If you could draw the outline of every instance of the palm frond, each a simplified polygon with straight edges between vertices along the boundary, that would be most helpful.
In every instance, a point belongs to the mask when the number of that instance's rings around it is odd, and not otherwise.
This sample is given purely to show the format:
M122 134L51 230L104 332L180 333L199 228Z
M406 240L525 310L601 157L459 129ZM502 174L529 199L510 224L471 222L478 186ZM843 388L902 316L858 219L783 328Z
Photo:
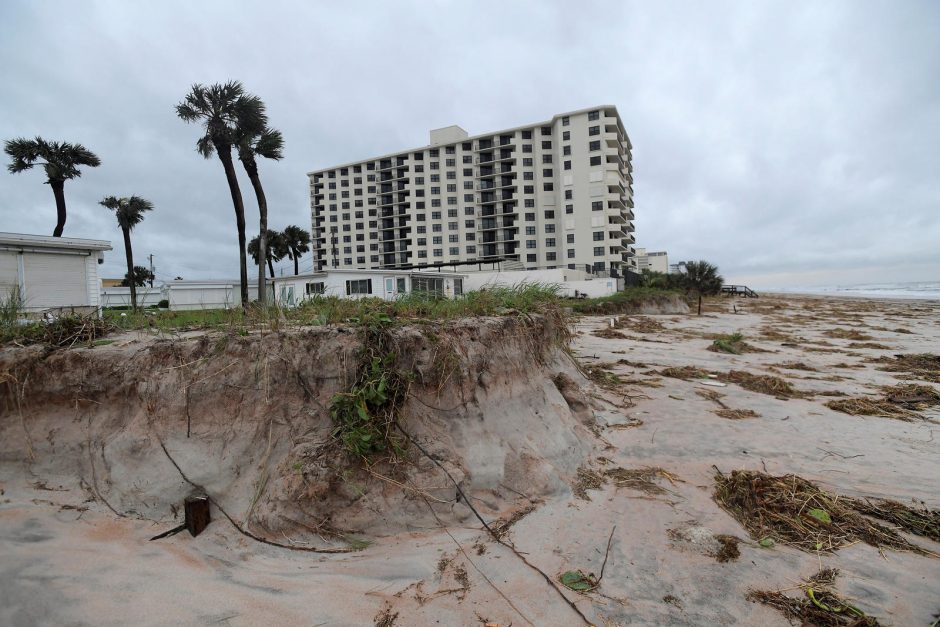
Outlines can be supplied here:
M256 154L262 157L274 160L280 160L283 156L284 141L281 132L275 129L265 128L254 143L253 150Z

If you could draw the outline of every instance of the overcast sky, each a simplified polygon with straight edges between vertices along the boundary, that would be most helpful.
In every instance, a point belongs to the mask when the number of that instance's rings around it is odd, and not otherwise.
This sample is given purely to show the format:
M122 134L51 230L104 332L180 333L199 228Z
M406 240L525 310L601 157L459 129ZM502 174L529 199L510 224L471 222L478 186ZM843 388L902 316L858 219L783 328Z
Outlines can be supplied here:
M106 195L142 195L157 206L133 234L137 262L154 253L158 279L236 277L238 252L232 205L219 161L204 161L193 149L201 130L176 118L174 108L193 84L237 79L267 102L272 125L284 131L285 160L260 164L274 229L293 223L310 228L307 171L428 143L428 130L457 123L473 135L548 119L554 114L601 104L616 104L633 143L637 246L669 251L670 261L704 258L716 262L727 279L759 286L792 286L883 281L940 280L940 2L860 2L422 2L108 2L0 1L0 140L21 136L80 142L100 156L102 165L65 184L69 213L65 236L111 239L116 247L105 262L105 276L123 276L123 245L113 214L96 203ZM0 231L50 234L55 224L54 198L40 169L16 175L0 172ZM241 177L250 237L257 233L257 210L248 180Z

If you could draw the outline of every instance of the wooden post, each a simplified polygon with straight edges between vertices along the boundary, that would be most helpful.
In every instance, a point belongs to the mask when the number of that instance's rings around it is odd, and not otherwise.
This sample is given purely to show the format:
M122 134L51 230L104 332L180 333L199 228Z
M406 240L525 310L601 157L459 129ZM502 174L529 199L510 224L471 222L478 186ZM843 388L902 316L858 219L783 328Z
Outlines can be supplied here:
M184 503L185 519L185 526L193 537L198 536L210 522L210 505L208 497L204 495L194 495L186 498Z

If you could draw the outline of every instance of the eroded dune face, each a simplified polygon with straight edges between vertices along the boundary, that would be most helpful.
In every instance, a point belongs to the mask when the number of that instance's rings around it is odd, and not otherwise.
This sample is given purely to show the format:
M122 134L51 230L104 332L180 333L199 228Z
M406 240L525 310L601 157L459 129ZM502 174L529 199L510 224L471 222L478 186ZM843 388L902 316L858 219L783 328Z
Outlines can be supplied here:
M569 491L579 465L597 441L585 425L593 416L576 382L583 378L557 341L566 330L543 318L509 317L393 331L396 365L408 382L407 396L399 412L399 424L444 467L440 468L402 438L403 457L397 462L382 461L382 454L365 464L351 456L334 436L329 408L332 399L349 388L356 375L360 337L353 330L328 328L247 337L220 335L171 340L119 341L109 346L44 353L38 347L5 349L0 355L0 367L7 379L0 425L0 471L5 481L36 480L82 489L120 515L171 522L186 495L199 486L236 522L257 535L300 542L341 539L349 534L386 535L436 523L428 503L443 520L456 522L472 515L466 507L455 507L459 499L445 468L482 512L496 516L508 509L521 491L533 499Z

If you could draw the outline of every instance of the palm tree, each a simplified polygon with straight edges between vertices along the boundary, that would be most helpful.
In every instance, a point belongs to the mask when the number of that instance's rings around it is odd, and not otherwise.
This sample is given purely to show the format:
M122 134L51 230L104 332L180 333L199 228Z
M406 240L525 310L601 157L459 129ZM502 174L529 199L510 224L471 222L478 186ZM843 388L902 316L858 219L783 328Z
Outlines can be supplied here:
M144 213L153 209L152 203L140 197L136 196L117 198L112 195L103 199L99 204L111 210L115 211L119 227L121 228L123 235L128 273L125 278L135 278L129 282L132 309L137 310L136 279L130 233L144 218Z
M12 159L7 169L12 173L18 173L30 169L36 164L44 167L48 182L54 194L57 212L57 222L53 233L53 237L61 237L67 217L64 189L65 180L81 177L79 166L98 167L101 162L97 156L82 145L62 142L48 142L37 136L32 140L21 138L6 141L4 150Z
M309 245L311 240L309 232L302 228L294 225L289 225L284 229L283 234L287 250L287 254L294 263L295 276L299 274L299 260L302 254L310 251Z
M267 240L267 205L266 198L259 176L256 156L277 160L282 159L284 141L280 131L268 128L264 103L259 100L260 106L241 107L239 112L236 143L239 157L253 187L259 208L260 220L259 230L260 236L258 248L259 265L263 266L267 259L269 246ZM258 285L259 301L263 306L266 300L265 277L264 272L259 272Z
M723 283L723 277L718 274L718 267L703 260L683 262L679 264L680 269L681 283L687 291L696 294L698 298L698 315L702 315L702 300L704 295L715 295L720 293Z
M275 278L275 273L273 263L279 261L288 255L288 251L283 233L273 230L266 231L266 240L269 244L267 253L266 263L272 278ZM265 274L260 269L262 266L260 252L260 236L256 236L249 241L247 247L247 251L254 261L259 267L259 274Z
M246 94L240 82L230 81L224 84L203 85L195 84L182 102L176 106L176 115L186 122L202 122L206 132L197 142L197 151L208 160L216 153L223 166L233 202L238 233L240 262L240 284L242 307L248 309L248 289L244 205L232 157L232 150L238 138L238 118L249 118L249 112L260 110L263 118L263 104L257 97Z
M137 266L135 265L133 269L133 275L126 273L124 278L121 282L121 286L126 287L130 286L141 287L145 286L149 281L152 287L152 282L155 278L155 275L147 268L143 266Z

